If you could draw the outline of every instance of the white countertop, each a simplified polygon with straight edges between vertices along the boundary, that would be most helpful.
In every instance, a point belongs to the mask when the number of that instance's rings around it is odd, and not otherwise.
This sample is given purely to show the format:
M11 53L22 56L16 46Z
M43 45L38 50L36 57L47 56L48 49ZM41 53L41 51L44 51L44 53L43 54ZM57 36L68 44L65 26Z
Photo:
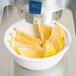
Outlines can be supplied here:
M14 23L17 21L23 19L18 16L17 8L9 7L9 8L5 8L1 24L0 25L0 76L76 76L76 71L75 73L76 67L76 57L75 53L76 55L76 49L75 51L76 47L76 43L75 43L76 41L74 29L74 24L72 14L69 10L65 10L63 11L63 15L61 19L58 21L66 26L64 27L67 27L71 34L72 38L72 42L68 52L67 53L60 63L59 63L54 67L50 69L42 71L34 71L26 69L23 68L16 63L14 61L12 57L6 48L3 41L4 39L4 34L5 32L8 28L9 27ZM7 10L9 9L9 11Z

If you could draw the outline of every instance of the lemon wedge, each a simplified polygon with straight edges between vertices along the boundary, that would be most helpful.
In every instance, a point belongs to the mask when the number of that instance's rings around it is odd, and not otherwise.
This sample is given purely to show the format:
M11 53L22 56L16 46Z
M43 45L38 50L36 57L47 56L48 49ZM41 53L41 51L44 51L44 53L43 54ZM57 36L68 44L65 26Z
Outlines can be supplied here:
M10 43L11 47L15 50L16 53L22 56L30 57L33 58L34 57L35 58L40 57L37 55L40 55L41 58L42 54L42 50L41 52L42 48L41 47L34 45L28 45L22 44L18 42L14 41L11 40ZM26 50L25 51L25 49L26 49Z
M41 50L42 48L38 45L29 41L24 39L24 38L17 36L13 37L12 33L11 36L10 44L12 48L13 48L16 53L23 56L24 55L20 52L19 48L23 47L26 48L30 48L30 50L33 49L37 50Z
M15 36L14 40L17 42L19 42L23 44L35 45L37 45L35 42L31 41L28 40L24 38L19 36ZM39 46L39 45L38 44L38 46Z
M50 41L57 35L58 35L62 38L64 38L64 32L55 22L55 27L52 28L52 30L51 35L49 39Z
M42 56L42 50L37 48L38 49L34 48L32 48L22 47L17 49L20 51L21 55L26 57L33 58L41 58Z
M48 25L41 25L41 19L39 17L38 21L38 25L40 36L42 42L45 43L45 41L49 39L50 35L50 29Z
M42 44L42 41L39 39L38 38L32 37L18 30L16 28L13 29L16 31L17 36L19 36L19 38L22 37L23 40L24 40L25 43L25 40L27 41L30 42L30 41L38 45L40 45ZM25 40L24 39L25 39Z
M20 48L20 45L19 44L14 42L14 41L11 40L10 43L11 46L17 54L22 55L18 49L19 46Z
M43 57L49 57L55 55L57 52L53 45L48 41L47 40L43 48Z
M58 35L56 35L51 41L51 43L55 48L58 52L64 47L64 39L62 38Z

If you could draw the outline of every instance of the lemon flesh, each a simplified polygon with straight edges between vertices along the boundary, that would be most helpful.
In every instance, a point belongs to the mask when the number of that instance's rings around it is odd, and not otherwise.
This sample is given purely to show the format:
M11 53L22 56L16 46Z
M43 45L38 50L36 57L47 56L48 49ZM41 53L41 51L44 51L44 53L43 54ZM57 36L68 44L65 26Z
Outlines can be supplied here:
M45 43L47 39L48 40L50 36L50 29L48 25L41 25L41 18L39 18L35 21L37 21L39 31L40 37L42 42Z
M56 24L55 23L55 27L52 28L52 30L51 35L49 39L50 41L57 35L58 35L62 38L64 38L64 31Z
M41 58L42 56L42 50L34 48L30 48L22 47L20 48L18 48L18 49L22 55L23 56L31 58Z
M64 39L57 35L57 36L54 37L50 42L55 48L58 52L64 47Z
M48 41L47 41L44 46L43 49L43 57L49 57L55 55L57 52L53 45Z
M15 28L14 29L16 32L17 36L19 36L23 38L28 41L30 41L37 44L37 45L41 45L42 43L43 42L39 39L34 37L32 37L20 31Z

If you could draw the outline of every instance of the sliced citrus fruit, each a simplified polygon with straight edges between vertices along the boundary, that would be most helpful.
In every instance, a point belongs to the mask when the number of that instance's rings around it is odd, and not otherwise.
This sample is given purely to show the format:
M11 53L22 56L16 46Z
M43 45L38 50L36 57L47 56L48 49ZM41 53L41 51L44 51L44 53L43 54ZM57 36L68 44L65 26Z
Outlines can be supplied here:
M47 57L55 55L57 52L54 46L48 41L47 40L43 48L43 57Z
M17 54L22 55L18 49L20 46L19 44L14 42L14 40L13 42L11 39L10 44L13 49Z
M34 45L30 45L22 44L18 42L14 41L11 40L10 43L11 46L16 52L17 53L20 55L22 55L19 50L18 48L25 47L23 48L28 48L32 49L41 50L42 48L38 46Z
M40 36L39 31L38 24L39 18L36 18L34 21L33 27L34 29L34 33L37 39L38 37L40 40L40 38L39 34Z
M31 58L41 58L42 56L42 50L40 49L32 48L20 47L22 48L18 48L18 49L22 55L23 56Z
M18 30L14 28L15 32L16 30L17 36L19 36L29 41L33 41L32 42L37 44L40 45L42 44L42 41L41 40L34 37L32 37Z
M41 19L38 19L38 25L39 29L40 37L43 43L45 43L45 41L49 39L50 35L50 29L48 25L41 25Z
M50 41L57 35L58 35L62 38L64 38L64 32L55 22L55 27L52 28L52 30L51 35L49 39Z
M14 39L14 40L23 44L35 45L37 45L35 42L31 41L28 40L19 36L16 36Z
M39 33L38 24L33 24L33 25L34 30L33 28L34 32L35 37L40 39Z
M64 39L57 35L51 40L51 43L55 48L58 52L64 47Z
M25 38L23 38L16 36L13 40L13 35L11 33L11 37L10 44L11 46L15 51L17 53L20 55L22 55L18 49L19 48L24 47L34 49L41 49L41 47L40 47L36 44L24 39Z
M64 46L64 31L56 24L55 23L55 27L52 28L51 37L50 34L50 27L47 25L41 25L41 18L37 18L35 22L37 23L34 25L35 31L36 33L34 34L38 34L37 35L36 39L35 37L32 37L28 35L22 31L20 31L15 28L14 29L16 33L16 34L14 37L11 33L11 38L10 43L11 47L15 50L15 52L22 56L28 57L31 58L36 58L49 57L54 55L58 53ZM39 37L38 36L40 36L40 40Z

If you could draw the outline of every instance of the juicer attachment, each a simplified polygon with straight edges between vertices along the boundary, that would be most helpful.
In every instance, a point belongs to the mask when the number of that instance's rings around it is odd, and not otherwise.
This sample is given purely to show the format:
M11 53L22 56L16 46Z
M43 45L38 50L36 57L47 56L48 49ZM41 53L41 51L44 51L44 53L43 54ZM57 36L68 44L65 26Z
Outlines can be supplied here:
M41 17L42 21L42 25L44 25L48 24L49 25L51 23L53 14L55 12L62 11L64 9L68 9L72 11L74 18L74 23L76 19L76 14L75 16L76 12L75 10L76 6L76 0L0 0L0 20L1 22L4 7L9 6L7 5L12 5L17 7L19 10L20 13L18 14L22 14L24 12L20 12L20 11L24 11L25 15L25 18L26 22L30 23L34 23L34 19L37 17ZM31 5L31 9L30 7ZM29 11L30 10L32 11ZM76 29L76 26L75 27Z

